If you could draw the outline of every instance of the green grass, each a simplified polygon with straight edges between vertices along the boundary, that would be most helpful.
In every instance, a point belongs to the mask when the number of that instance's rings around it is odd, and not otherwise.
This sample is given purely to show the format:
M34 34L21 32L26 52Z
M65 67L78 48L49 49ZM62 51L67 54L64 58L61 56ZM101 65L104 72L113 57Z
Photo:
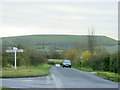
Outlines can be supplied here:
M10 88L2 86L1 88L0 86L0 90L20 90L15 88Z
M63 63L63 59L48 59L48 62L52 62L56 64L60 64Z
M94 74L98 76L99 76L105 79L110 80L116 82L120 82L120 75L116 73L108 72L98 72Z
M39 51L46 52L50 52L50 49L38 49ZM56 48L56 52L60 53L64 51L62 50L57 50Z
M88 37L86 36L88 35L29 35L25 36L20 36L10 37L6 37L2 38L3 44L4 45L10 46L12 45L16 45L20 43L21 42L22 42L26 44L27 46L28 44L32 44L30 45L33 46L36 48L41 48L41 45L43 48L43 46L47 48L55 46L63 50L67 48L71 48L71 46L76 47L75 44L77 44L77 43L81 45L86 44L87 44ZM105 36L95 36L96 43L99 45L103 46L108 47L108 51L109 51L113 52L113 48L115 48L116 51L116 48L117 50L116 45L118 45L116 40L113 39ZM17 41L15 40L21 41L17 43L15 41ZM26 43L26 42L28 43L27 45ZM112 44L112 48L111 46ZM60 50L59 52L61 52Z
M1 88L0 86L0 90L19 90L17 89L10 88L3 86L2 86Z
M72 67L82 71L93 72L94 70L90 68L86 67L80 67L74 66Z
M0 88L0 89L4 88L8 88L3 86L1 87Z
M116 82L120 82L120 75L116 73L110 72L98 72L98 71L94 74L105 79L110 80ZM72 67L82 71L93 72L94 72L94 70L90 68L86 67L80 67L74 66Z
M30 67L27 66L17 67L16 71L14 68L3 68L2 73L2 77L9 77L22 76L33 76L40 75L44 74L49 73L49 69L51 66L52 65L44 64L40 64L42 65L34 66L28 66Z
M56 52L63 52L63 50L56 50Z
M112 45L114 46L105 46L105 48L109 51L107 52L112 52L113 53L118 52L118 47L120 46L116 45Z

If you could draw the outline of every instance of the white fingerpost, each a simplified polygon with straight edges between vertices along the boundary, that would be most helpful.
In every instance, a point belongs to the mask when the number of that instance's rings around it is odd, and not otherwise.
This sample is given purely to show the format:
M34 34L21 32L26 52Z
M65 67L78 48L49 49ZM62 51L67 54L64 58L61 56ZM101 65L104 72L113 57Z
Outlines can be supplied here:
M16 49L15 51L15 70L16 68Z
M16 54L17 48L15 47L13 47L13 50L15 50L15 70L16 68Z
M23 52L23 50L21 49L16 48L18 47L13 47L13 50L6 50L6 52L14 52L15 54L14 53L15 61L15 70L16 68L16 52Z

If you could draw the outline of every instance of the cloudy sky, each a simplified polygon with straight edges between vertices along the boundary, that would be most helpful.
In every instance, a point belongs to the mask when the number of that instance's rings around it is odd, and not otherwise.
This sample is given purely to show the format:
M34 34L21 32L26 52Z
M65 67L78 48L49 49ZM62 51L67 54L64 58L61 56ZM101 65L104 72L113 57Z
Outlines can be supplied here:
M4 2L0 2L0 37L15 36L25 35L40 34L58 34L77 35L87 35L88 33L88 28L94 27L96 36L97 35L103 35L116 39L118 39L118 4L117 2L113 2L110 0L111 2L105 1L107 2L95 2L95 0L92 2L73 2L75 1L69 2L63 2L61 1L57 2L51 1L53 2L36 2L31 1L23 2L24 1L18 2L13 1L11 2L6 1Z

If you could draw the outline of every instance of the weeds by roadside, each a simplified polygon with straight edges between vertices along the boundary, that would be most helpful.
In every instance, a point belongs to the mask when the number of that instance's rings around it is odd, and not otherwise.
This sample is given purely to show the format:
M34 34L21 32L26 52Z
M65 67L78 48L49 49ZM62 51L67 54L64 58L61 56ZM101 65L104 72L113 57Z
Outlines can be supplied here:
M72 66L75 68L82 71L92 72L96 72L94 75L101 77L105 79L110 80L116 82L120 82L120 75L116 73L110 72L104 72L96 71L90 68L86 67L80 67Z
M116 82L120 82L120 75L116 73L108 72L98 72L94 74L98 76L99 76L105 79L110 80Z
M41 64L37 66L25 66L17 67L16 71L13 67L11 68L3 68L2 71L2 77L11 77L12 75L12 77L16 76L14 77L19 76L32 76L39 75L47 73L49 73L49 69L51 66L52 65L45 64Z
M86 67L81 67L73 66L73 68L75 68L79 70L90 72L93 72L94 70L90 68Z

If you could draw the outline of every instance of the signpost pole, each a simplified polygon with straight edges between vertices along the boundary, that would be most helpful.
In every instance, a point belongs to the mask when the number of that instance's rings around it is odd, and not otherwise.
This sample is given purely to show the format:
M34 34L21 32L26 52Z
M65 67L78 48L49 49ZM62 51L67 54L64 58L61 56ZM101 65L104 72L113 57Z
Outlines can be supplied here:
M13 47L13 49L11 50L6 50L6 52L14 52L14 56L15 62L14 61L15 68L15 70L17 66L16 65L16 56L17 52L23 52L23 49L17 49L17 47Z
M15 70L16 68L16 49L15 51Z

